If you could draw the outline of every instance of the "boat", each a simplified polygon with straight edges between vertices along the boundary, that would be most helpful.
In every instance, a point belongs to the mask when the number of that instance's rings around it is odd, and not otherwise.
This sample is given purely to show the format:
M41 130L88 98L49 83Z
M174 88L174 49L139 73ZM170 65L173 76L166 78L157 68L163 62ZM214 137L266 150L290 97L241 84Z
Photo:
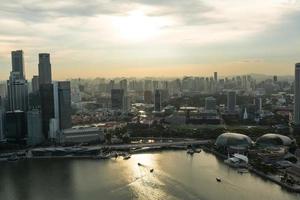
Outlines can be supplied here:
M247 169L241 168L236 171L241 174L248 173L249 171Z
M187 154L193 155L194 154L194 150L190 149L188 149L187 152Z
M142 164L140 163L138 163L138 166L142 166Z
M224 161L227 164L232 167L239 168L247 168L248 164L248 157L244 155L240 154L237 154L237 153L232 156L234 157L230 157Z
M131 155L129 154L127 155L126 155L122 158L125 160L127 160L131 158Z
M6 159L8 160L6 161L15 162L13 161L18 161L19 159L17 155L15 154L14 154Z
M150 173L153 173L154 171L154 169L150 169Z
M221 182L221 179L220 178L216 178L217 183L218 182Z
M201 151L201 149L195 149L194 152L196 153L200 153Z

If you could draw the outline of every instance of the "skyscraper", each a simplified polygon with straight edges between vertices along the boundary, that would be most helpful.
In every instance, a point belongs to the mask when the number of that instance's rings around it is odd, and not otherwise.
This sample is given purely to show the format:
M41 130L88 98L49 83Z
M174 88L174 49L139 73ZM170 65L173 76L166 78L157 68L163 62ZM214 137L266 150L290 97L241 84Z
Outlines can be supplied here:
M27 126L25 112L23 111L8 111L10 112L6 112L5 119L5 137L10 141L19 142L17 143L24 141L25 138L27 134Z
M214 81L217 82L218 80L218 76L217 72L214 72Z
M50 119L54 118L54 102L53 93L52 76L51 71L50 54L46 53L40 53L39 56L39 62L38 66L39 76L39 81L40 101L41 106L42 124L42 130L45 138L48 138L49 131L50 127L49 128Z
M213 109L215 112L216 108L216 99L213 97L206 97L205 100L205 110L209 111L208 110L212 111Z
M147 104L151 104L153 101L152 91L148 90L145 90L144 93L144 103Z
M39 76L39 84L51 84L52 80L51 67L50 58L50 54L48 53L40 53L39 56L39 62L38 66Z
M71 93L70 82L68 81L59 81L61 82L57 82L58 104L59 127L60 129L64 129L71 128L72 124L71 123ZM56 91L53 92L56 93Z
M16 72L12 71L10 74L10 77L8 81L7 82L8 102L8 106L10 111L18 110L27 111L28 107L28 85L26 80L22 78L20 72Z
M27 128L28 132L27 139L27 144L30 145L35 145L39 144L43 142L45 138L42 131L42 120L40 110L32 110L27 112Z
M161 91L157 89L155 90L154 99L154 111L158 111L157 112L161 111Z
M120 81L120 89L123 89L126 96L127 92L127 79L124 79Z
M112 89L111 92L111 106L113 110L123 110L124 102L124 90L122 89Z
M227 111L231 113L234 112L235 112L236 100L236 91L230 90L232 91L228 91L227 96Z
M4 139L4 113L5 115L4 105L2 105L2 100L0 96L0 140Z
M20 76L20 79L25 79L24 63L23 52L22 50L15 50L17 51L13 51L11 52L12 66L12 71L15 72L19 72Z
M32 81L32 92L34 93L39 91L39 76L35 76L37 75L33 76Z
M300 126L300 63L296 63L295 68L295 79L294 96L294 122L296 126Z
M53 88L53 84L43 84L41 85L40 86L40 102L41 106L42 122L42 127L43 133L45 138L48 138L49 128L50 119L54 118L54 105Z
M4 99L7 95L7 86L5 82L1 83L0 84L0 95L2 98L3 101L3 97Z

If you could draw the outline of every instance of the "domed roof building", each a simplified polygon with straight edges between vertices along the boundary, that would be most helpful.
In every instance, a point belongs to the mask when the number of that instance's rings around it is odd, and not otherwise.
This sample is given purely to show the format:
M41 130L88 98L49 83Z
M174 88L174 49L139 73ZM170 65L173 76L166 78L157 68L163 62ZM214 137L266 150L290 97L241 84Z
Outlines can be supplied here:
M250 147L253 143L253 142L250 137L247 136L242 134L236 133L224 133L219 136L218 137L215 143L216 147L219 148L229 148L227 147L233 148L237 148L246 149Z
M268 133L270 134L266 134L260 137L256 140L256 146L261 147L272 147L281 146L292 147L296 145L295 140L293 140L290 138L286 136L278 134Z

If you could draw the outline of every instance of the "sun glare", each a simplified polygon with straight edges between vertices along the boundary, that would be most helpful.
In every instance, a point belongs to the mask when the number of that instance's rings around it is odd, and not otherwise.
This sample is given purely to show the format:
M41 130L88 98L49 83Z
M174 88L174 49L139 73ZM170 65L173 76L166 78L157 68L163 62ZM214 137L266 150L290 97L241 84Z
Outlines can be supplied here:
M161 26L161 24L153 17L146 16L144 12L140 11L134 11L129 13L129 15L116 18L113 23L114 25L121 37L127 40L136 41L142 41L153 38L158 35L159 35Z

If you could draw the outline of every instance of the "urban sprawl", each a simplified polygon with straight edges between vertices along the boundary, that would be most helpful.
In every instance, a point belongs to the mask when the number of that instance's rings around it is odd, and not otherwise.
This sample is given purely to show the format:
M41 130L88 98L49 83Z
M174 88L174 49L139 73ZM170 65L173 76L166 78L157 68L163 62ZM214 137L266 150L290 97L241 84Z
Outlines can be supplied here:
M45 157L88 157L98 159L106 159L119 156L129 159L132 153L144 151L167 149L185 149L189 155L201 152L199 149L213 153L227 164L242 173L247 170L274 182L291 191L300 192L300 117L300 64L295 65L295 76L267 76L258 74L225 77L215 72L210 77L186 76L178 78L159 78L155 77L133 78L106 78L84 79L80 78L63 81L53 81L52 76L50 53L39 53L38 75L33 76L29 82L25 75L24 55L22 50L11 51L12 68L7 81L0 82L0 160L4 162Z

